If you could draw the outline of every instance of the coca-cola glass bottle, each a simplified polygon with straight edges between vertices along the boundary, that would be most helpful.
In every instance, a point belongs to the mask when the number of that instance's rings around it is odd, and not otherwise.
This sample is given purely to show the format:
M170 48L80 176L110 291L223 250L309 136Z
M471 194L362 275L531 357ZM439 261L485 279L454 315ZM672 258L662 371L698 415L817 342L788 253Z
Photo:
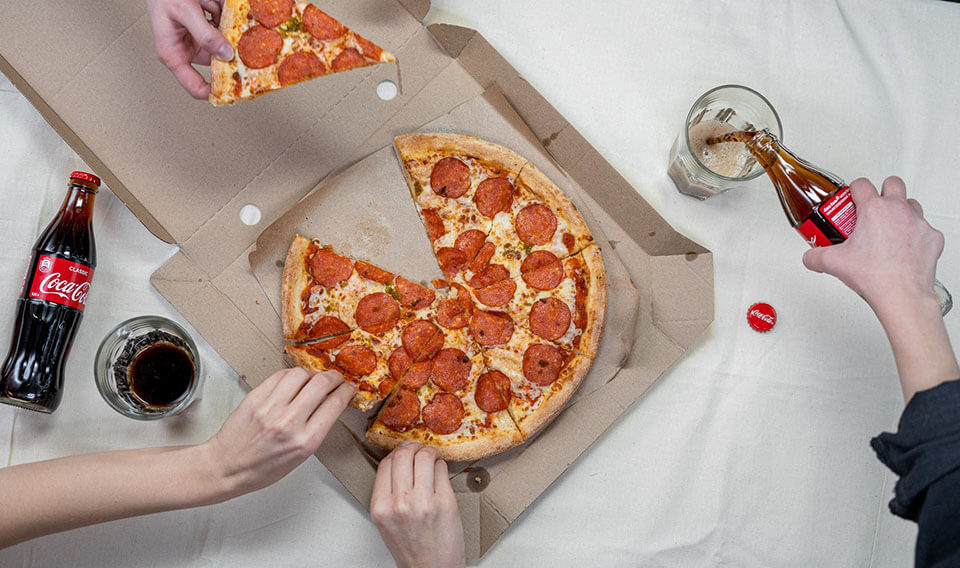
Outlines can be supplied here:
M767 173L777 191L784 212L791 224L812 247L829 246L844 242L853 231L856 223L857 213L847 184L837 176L804 160L782 145L777 136L765 129L757 131L739 131L725 134L706 140L709 145L733 144L745 146ZM947 314L953 306L951 294L940 282L935 280L934 289L943 315Z
M81 321L96 262L95 242L92 227L93 204L100 185L100 178L85 172L75 171L70 174L67 195L58 213L41 234L35 244L20 296L10 351L0 370L0 402L46 413L52 412L60 405L63 383L63 368L75 335Z

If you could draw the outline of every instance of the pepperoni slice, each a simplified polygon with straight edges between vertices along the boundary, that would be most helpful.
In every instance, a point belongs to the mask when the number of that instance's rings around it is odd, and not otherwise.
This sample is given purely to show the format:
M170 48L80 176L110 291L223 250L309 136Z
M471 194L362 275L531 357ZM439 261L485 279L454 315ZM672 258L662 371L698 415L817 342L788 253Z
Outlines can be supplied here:
M363 56L374 61L379 61L383 50L372 42L363 37L358 34L354 34L357 43Z
M514 325L511 319L507 314L500 312L489 312L481 310L475 310L471 319L469 326L471 335L477 343L484 346L499 345L506 344L512 336L514 329Z
M484 268L489 262L496 250L495 244L487 240L480 249L477 254L471 262L469 267L471 271L478 272Z
M473 311L473 303L468 292L461 285L453 284L459 291L456 297L447 298L439 303L437 310L437 320L440 325L449 329L459 329L468 325Z
M416 393L405 388L400 388L392 399L385 405L378 418L389 428L393 430L402 432L409 428L417 419L420 413L420 403L419 398Z
M549 243L557 227L557 219L553 212L543 204L536 203L524 207L517 215L515 221L516 232L520 239L527 243L535 245L543 245Z
M465 413L463 406L459 398L454 395L442 392L435 395L430 403L423 408L422 415L423 422L429 429L438 434L451 434L459 429Z
M299 51L289 55L283 59L278 68L278 78L281 84L285 86L293 84L322 75L326 72L326 68L320 59L316 54Z
M453 157L446 157L437 162L432 171L430 181L432 190L438 195L449 198L458 198L464 195L469 189L471 184L470 169L463 161Z
M404 375L410 367L413 362L412 359L403 347L397 347L391 354L388 359L387 364L389 372L392 378L396 380L402 379Z
M442 347L444 338L438 327L427 320L419 319L406 326L401 335L401 342L404 348L414 361L422 361L431 357Z
M431 208L429 209L423 209L422 211L428 234L431 241L435 241L447 232L443 221L436 209Z
M370 348L359 345L349 345L340 350L335 359L336 364L348 373L358 376L364 376L370 374L376 369L377 363L376 355Z
M490 264L471 278L468 285L476 289L487 287L502 280L509 279L510 275L508 269L501 265L497 264Z
M331 64L333 71L341 71L367 65L367 61L363 57L356 49L348 48L342 52L335 58Z
M475 290L474 294L479 302L489 307L499 307L507 305L513 297L517 286L513 280L507 279L477 290Z
M431 374L433 363L431 359L414 363L403 377L403 386L412 389L417 389L427 383Z
M451 276L460 271L470 260L464 252L452 247L443 247L438 249L436 255L441 268L446 275Z
M557 298L550 297L541 299L534 303L530 310L529 321L530 330L537 335L548 340L555 340L563 336L568 330L571 319L571 313L567 305Z
M574 251L576 241L574 235L566 231L562 236L562 242L566 248L568 252L573 253Z
M346 28L338 21L327 14L312 4L308 4L306 8L303 12L302 18L304 26L309 34L315 38L322 41L335 39L340 37L346 32Z
M370 333L382 333L393 328L399 320L400 314L400 307L395 299L385 293L377 292L365 296L358 302L355 312L355 319L360 328Z
M317 338L334 335L339 336L315 343L324 349L331 349L337 347L345 342L350 338L350 334L346 333L350 330L349 326L337 317L322 315L310 325L305 323L301 324L300 335L306 338Z
M238 53L240 58L247 67L254 69L264 68L276 63L283 44L283 39L279 32L260 25L255 25L245 31L238 42Z
M387 398L397 383L397 380L391 377L387 377L379 383L377 390L381 398Z
M478 210L487 217L493 217L498 213L509 209L513 199L514 187L512 183L505 178L489 178L480 183L477 188L474 199Z
M369 263L362 261L356 261L355 266L358 273L364 278L383 284L389 284L393 281L395 276L394 274Z
M396 289L398 293L400 303L405 307L416 309L422 308L430 305L434 300L436 295L435 291L413 282L412 282L400 276L396 278Z
M328 287L333 287L347 281L350 277L353 271L354 266L352 260L334 253L330 247L325 247L318 250L309 260L309 269L312 276L321 286Z
M291 16L294 5L294 0L250 0L250 12L258 22L267 27L275 27L289 19Z
M478 379L475 394L475 400L479 408L484 411L490 413L502 411L508 407L511 394L511 383L507 376L503 373L497 370L493 370L483 374Z
M464 253L469 260L474 259L486 240L486 235L481 231L476 229L472 229L464 232L457 236L454 247Z
M433 359L431 378L436 385L444 391L453 392L460 390L467 384L472 366L471 360L462 350L455 348L444 348L437 352Z
M564 364L562 352L555 346L543 344L530 345L523 355L522 366L524 377L528 380L542 386L548 386L557 379Z
M533 252L525 258L520 267L522 278L527 285L538 290L550 290L557 287L563 279L564 274L563 265L557 256L548 251L541 250Z

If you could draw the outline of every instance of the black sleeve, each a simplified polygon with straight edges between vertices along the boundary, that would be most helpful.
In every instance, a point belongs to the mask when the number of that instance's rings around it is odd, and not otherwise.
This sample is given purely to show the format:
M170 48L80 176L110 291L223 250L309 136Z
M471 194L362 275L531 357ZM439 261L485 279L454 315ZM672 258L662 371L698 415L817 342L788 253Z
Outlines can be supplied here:
M949 381L929 390L916 393L902 413L897 433L883 433L872 440L871 444L879 459L901 478L896 483L890 509L895 515L917 522L919 530L916 551L916 567L960 567L960 381Z

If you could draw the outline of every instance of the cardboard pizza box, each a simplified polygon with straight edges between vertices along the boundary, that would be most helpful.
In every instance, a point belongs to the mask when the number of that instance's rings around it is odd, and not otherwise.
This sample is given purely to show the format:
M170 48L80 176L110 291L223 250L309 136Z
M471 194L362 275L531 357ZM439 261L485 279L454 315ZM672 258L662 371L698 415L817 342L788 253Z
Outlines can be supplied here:
M637 307L631 335L622 321L606 334L601 349L626 356L610 369L590 371L603 379L585 389L537 438L515 451L456 469L454 478L463 517L468 557L479 558L520 514L664 372L680 358L713 319L712 254L673 230L587 141L474 30L450 25L422 25L430 3L425 0L328 0L323 8L399 57L397 62L329 76L232 107L218 108L190 100L156 58L144 3L106 0L94 4L51 0L7 6L0 22L0 69L63 137L156 236L181 248L152 278L153 284L251 386L287 363L278 348L275 307L249 262L260 234L313 190L332 187L338 175L358 172L348 168L368 156L382 165L366 173L406 192L396 164L393 172L377 151L390 145L394 135L416 131L433 121L463 128L470 112L496 112L505 123L487 137L495 141L521 136L533 153L525 157L550 170L548 175L562 187L567 183L594 230L605 236L604 263L627 271L617 282L633 282ZM364 505L368 505L376 458L356 437L356 413L346 413L316 455ZM389 238L425 241L421 225L412 223ZM400 87L396 99L380 100L376 86L388 80ZM243 224L240 211L259 211L259 223ZM46 29L79 30L83 33L37 34L38 21Z

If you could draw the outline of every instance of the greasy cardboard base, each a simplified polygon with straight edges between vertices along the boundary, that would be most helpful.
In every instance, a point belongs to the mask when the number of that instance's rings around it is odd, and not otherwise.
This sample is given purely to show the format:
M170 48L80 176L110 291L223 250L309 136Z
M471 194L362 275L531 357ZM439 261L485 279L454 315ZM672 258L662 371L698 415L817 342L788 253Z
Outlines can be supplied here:
M189 99L153 54L153 43L143 3L114 0L91 3L51 0L46 2L10 4L0 20L0 68L49 122L156 236L179 244L182 250L151 277L154 285L252 386L286 363L278 347L279 334L266 332L277 313L250 268L248 257L260 232L325 179L390 143L394 135L413 131L473 99L495 84L549 156L583 190L582 201L629 272L640 296L633 346L623 367L603 386L580 398L518 455L508 452L484 466L493 481L486 485L484 471L463 471L454 477L463 516L468 556L479 557L536 497L694 342L714 317L711 253L675 232L549 103L542 98L476 31L449 25L422 26L430 2L422 0L328 0L323 8L398 56L397 65L381 65L317 79L234 107L218 109ZM368 456L346 426L338 423L316 455L364 505L369 502L374 456ZM387 102L376 97L376 85L384 79L399 83L400 95ZM262 212L263 223L249 227L239 222L239 210L253 204ZM37 34L36 21L51 29L83 29L83 34ZM560 452L545 436L565 442Z

